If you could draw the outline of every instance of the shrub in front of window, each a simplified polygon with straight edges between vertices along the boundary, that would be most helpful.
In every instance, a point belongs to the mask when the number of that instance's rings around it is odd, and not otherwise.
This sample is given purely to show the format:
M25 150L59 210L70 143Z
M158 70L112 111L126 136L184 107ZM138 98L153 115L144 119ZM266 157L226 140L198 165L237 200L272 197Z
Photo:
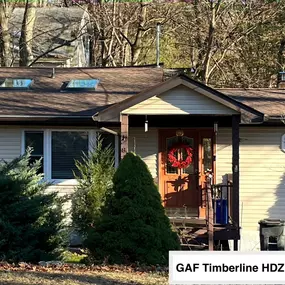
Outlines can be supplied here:
M142 264L168 264L168 258L169 250L176 250L180 247L178 238L176 233L172 231L170 222L162 205L160 195L151 175L149 170L140 157L132 153L128 153L121 162L114 176L113 183L114 194L109 197L104 208L102 217L99 223L95 225L93 229L89 230L86 244L94 260L120 264L138 262Z
M96 145L90 154L83 154L82 162L77 161L76 165L79 171L79 175L74 175L78 181L78 185L76 188L72 198L72 220L74 229L84 238L89 228L93 226L101 215L101 210L105 203L106 196L111 194L112 188L112 179L115 171L114 166L114 150L111 145L103 146L103 137L98 136Z
M61 249L65 242L62 234L64 227L63 221L64 217L64 213L62 207L63 199L58 197L56 193L47 194L45 190L50 185L43 181L43 175L37 173L41 166L39 160L30 166L30 157L31 149L28 149L26 154L9 162L1 162L0 168L0 259L10 262L26 261L27 262L37 262L41 260L50 260L59 257Z

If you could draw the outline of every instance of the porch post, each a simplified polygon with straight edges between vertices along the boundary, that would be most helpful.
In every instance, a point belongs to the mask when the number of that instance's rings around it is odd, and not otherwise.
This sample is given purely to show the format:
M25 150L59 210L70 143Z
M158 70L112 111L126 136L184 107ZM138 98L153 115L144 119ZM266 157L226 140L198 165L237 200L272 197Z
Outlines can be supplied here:
M232 163L233 185L233 189L232 187L233 193L232 192L233 202L233 220L234 224L237 228L239 234L239 179L239 142L240 144L239 135L239 131L240 115L233 115L232 118ZM238 249L238 240L234 239L234 250L237 251Z
M123 158L128 151L128 140L129 124L129 120L128 115L123 114L122 113L120 117L121 127L121 159L123 159Z

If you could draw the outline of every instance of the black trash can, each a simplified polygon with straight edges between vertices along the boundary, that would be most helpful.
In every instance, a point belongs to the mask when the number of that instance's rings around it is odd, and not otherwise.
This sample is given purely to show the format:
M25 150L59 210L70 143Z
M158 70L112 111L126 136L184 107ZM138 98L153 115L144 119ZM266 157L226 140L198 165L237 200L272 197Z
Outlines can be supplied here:
M267 219L259 221L260 229L260 250L263 251L281 251L285 250L285 222L284 220L276 219Z

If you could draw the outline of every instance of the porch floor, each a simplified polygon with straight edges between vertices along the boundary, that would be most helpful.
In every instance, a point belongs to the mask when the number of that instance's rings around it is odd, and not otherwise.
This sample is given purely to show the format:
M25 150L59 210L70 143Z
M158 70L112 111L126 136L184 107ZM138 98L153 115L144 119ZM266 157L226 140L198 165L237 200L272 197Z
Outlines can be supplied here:
M191 244L194 240L194 244L197 244L197 240L203 240L204 242L208 239L207 224L206 219L201 219L197 217L169 217L170 221L173 226L177 231L181 241L181 244ZM239 231L234 225L230 224L223 225L221 224L214 224L214 241L237 240L239 239Z
M166 207L165 209L166 215L170 218L177 218L181 219L185 218L190 219L197 218L198 220L198 208L192 207Z

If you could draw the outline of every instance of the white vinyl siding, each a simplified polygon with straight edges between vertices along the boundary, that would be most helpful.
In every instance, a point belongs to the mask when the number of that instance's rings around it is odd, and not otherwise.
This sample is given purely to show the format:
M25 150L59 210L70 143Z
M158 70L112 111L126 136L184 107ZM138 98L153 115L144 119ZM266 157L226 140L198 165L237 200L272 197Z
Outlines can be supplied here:
M153 97L146 100L123 111L122 113L127 114L141 114L154 115L185 114L218 115L226 115L237 114L237 112L199 93L184 86L180 86L159 95Z
M158 177L157 163L158 155L158 134L157 129L153 128L150 128L148 132L144 132L144 128L131 128L129 132L129 151L130 151L134 152L140 156L148 166L151 173L153 177L154 178Z
M0 160L10 161L15 158L21 155L21 131L20 129L12 128L0 128Z
M285 219L285 153L280 150L281 135L285 133L285 128L272 128L255 127L253 128L241 128L240 133L240 203L241 227L245 230L258 230L258 221L265 218L278 218ZM222 182L224 174L232 172L231 167L231 157L232 153L231 142L231 129L220 129L218 134L217 157L217 182Z

